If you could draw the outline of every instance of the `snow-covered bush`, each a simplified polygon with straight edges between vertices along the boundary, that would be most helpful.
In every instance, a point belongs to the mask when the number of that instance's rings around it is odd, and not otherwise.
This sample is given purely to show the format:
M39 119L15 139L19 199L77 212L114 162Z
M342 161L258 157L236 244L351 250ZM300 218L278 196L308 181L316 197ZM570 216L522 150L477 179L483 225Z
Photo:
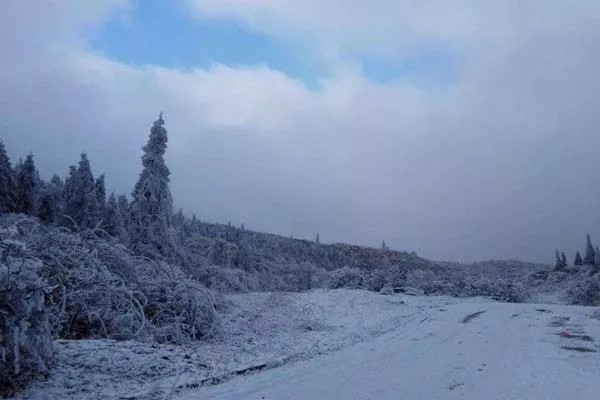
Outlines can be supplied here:
M441 276L430 270L416 269L418 270L411 271L406 274L406 285L410 287L421 289L427 295L433 295L452 294L452 284Z
M41 276L41 262L28 254L23 243L17 242L6 237L7 229L0 233L4 237L0 244L0 396L12 395L18 389L37 376L46 373L52 360L53 353L51 332L49 328L47 311L44 304L44 300L48 289L47 284Z
M363 288L366 282L365 273L361 269L348 267L344 267L340 269L334 270L331 274L331 281L329 287L333 289L344 288L355 288L353 289Z
M193 272L193 277L202 283L208 288L214 290L224 293L242 293L260 290L259 274L251 274L243 270L239 269L211 265L199 268Z
M570 283L567 293L567 298L570 303L575 305L600 306L600 276L597 274L590 277L583 277Z
M52 287L47 302L52 330L57 337L74 339L85 338L110 338L119 340L151 338L157 341L179 343L191 341L210 334L216 321L215 302L211 292L201 284L188 278L178 266L137 256L101 231L87 230L76 232L42 228L29 222L19 226L32 251L43 263L42 273Z

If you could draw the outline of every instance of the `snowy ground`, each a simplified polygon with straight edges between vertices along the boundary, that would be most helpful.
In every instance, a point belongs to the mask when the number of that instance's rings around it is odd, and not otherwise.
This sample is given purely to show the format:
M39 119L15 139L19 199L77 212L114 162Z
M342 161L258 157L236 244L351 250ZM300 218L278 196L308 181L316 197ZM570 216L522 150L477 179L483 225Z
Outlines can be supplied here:
M335 290L296 294L246 294L228 297L232 304L223 315L222 327L213 341L186 347L160 346L130 342L96 341L62 341L57 343L58 364L49 380L37 384L19 397L35 399L170 399L190 400L213 399L383 399L575 399L596 398L600 388L600 334L600 321L590 316L595 309L555 305L503 304L481 299L454 299L446 297L417 297L377 294L363 291Z
M335 353L235 380L183 396L182 400L221 399L273 400L326 399L362 400L371 399L386 400L447 399L508 400L595 399L600 391L600 347L597 343L600 338L600 321L592 318L592 309L579 307L522 305L490 303L465 303L450 305L444 310L437 308L427 310L422 320L403 323L392 332Z
M308 358L377 337L422 317L430 307L455 303L452 298L421 298L379 295L371 292L355 290L325 290L306 293L256 293L228 296L229 306L222 314L221 326L214 340L189 346L171 346L101 340L56 342L57 364L48 380L38 383L18 397L25 399L165 399L175 397L190 390L226 381L247 372L253 372Z

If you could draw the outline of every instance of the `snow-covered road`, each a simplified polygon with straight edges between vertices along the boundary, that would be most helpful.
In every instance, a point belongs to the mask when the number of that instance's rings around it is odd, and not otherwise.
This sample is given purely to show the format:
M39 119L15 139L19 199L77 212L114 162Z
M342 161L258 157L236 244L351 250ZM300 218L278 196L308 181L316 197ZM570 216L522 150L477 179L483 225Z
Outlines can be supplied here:
M414 319L399 324L397 329L378 337L339 351L252 375L239 377L219 385L200 389L186 394L180 400L279 400L308 399L381 400L442 399L547 400L594 399L600 397L600 321L590 317L594 309L554 305L506 304L491 302L466 302L423 310L422 318Z

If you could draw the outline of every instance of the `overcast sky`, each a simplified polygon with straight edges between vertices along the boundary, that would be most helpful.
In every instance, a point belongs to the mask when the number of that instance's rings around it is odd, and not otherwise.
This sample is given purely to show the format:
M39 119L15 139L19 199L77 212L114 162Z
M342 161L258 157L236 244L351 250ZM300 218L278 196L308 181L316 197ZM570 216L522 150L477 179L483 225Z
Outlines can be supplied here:
M378 246L384 238L393 249L412 251L429 258L461 261L508 258L550 262L555 248L565 249L569 257L584 246L586 232L600 242L600 3L596 0L186 0L171 1L93 0L18 0L4 3L0 18L0 134L13 161L32 151L43 176L64 175L86 150L96 173L106 172L109 185L118 192L130 193L141 169L139 157L152 123L163 110L170 139L167 160L172 172L172 190L177 207L211 221L246 225L251 229L311 238L319 231L322 242L345 242Z

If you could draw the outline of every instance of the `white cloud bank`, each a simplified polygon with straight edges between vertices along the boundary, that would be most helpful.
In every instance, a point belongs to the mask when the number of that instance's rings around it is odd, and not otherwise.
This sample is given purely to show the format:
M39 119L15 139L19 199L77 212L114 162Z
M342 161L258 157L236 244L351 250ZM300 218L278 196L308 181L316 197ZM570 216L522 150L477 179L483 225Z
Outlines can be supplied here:
M555 246L571 251L583 245L584 233L600 234L600 115L596 109L600 99L600 4L594 1L357 1L197 0L189 4L199 18L233 18L260 32L285 38L292 46L309 43L332 64L332 75L315 91L281 72L262 67L232 68L221 65L189 71L121 64L92 52L85 34L106 20L131 11L133 4L123 0L42 2L27 0L10 3L0 17L0 92L0 134L14 158L32 150L44 172L64 174L83 149L88 152L96 171L105 171L117 191L129 191L138 175L140 146L145 143L148 128L159 110L164 110L170 136L169 163L173 173L173 190L177 203L189 211L217 221L245 222L250 228L311 237L319 230L323 241L345 241L377 245L383 239L398 249L416 249L423 255L441 259L520 258L549 261ZM344 54L399 55L432 40L461 48L460 79L444 93L430 92L401 81L382 84L371 82L345 60Z

